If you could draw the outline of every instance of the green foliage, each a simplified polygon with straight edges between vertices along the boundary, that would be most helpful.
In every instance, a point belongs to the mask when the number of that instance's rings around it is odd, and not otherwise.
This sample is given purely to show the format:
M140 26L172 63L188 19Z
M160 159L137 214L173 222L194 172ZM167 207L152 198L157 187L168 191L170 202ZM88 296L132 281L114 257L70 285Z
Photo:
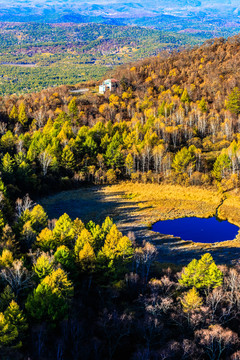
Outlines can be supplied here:
M78 114L78 110L76 102L76 97L73 97L69 103L68 106L69 115L73 117L76 117Z
M19 334L18 333L17 327L10 323L6 318L3 313L0 313L0 348L7 346L16 346L16 341L18 337Z
M55 263L60 264L63 268L64 270L68 271L72 271L73 269L74 263L73 256L71 252L68 247L67 247L63 245L61 246L59 246L54 254Z
M215 288L222 285L223 275L216 265L210 253L205 253L198 262L196 259L192 260L187 267L185 267L180 278L179 282L182 286L191 287L195 287L199 289L204 288Z
M91 272L94 268L94 266L96 261L96 257L93 248L90 244L89 242L86 242L83 247L82 250L79 251L78 257L78 261L83 271L86 271Z
M187 313L190 313L188 312L199 310L203 303L202 298L200 297L198 292L194 286L192 289L185 293L181 299L181 303L183 307L183 311Z
M10 324L14 325L17 329L19 334L21 335L26 331L28 327L27 322L22 310L20 309L18 304L17 304L13 299L4 313L4 315L6 319Z
M223 153L217 157L217 158L213 166L213 170L212 173L216 180L221 181L226 175L230 169L231 165L231 162L227 154Z
M0 210L0 234L2 234L4 226L5 226L5 220L4 219L2 210Z
M183 92L181 97L181 101L184 103L189 103L190 102L190 98L187 90L186 87Z
M113 168L121 167L123 163L123 156L121 152L121 138L119 133L118 130L114 136L113 136L112 140L108 146L106 152L106 158L107 164Z
M18 111L15 105L13 105L12 109L9 115L10 120L14 120L18 119Z
M32 228L37 232L39 232L44 228L47 226L48 217L46 213L41 205L37 205L31 210L30 215L30 220Z
M37 237L36 240L36 247L38 247L42 250L45 251L55 250L58 244L58 239L55 238L52 231L50 229L46 228L44 228Z
M0 296L0 312L2 312L6 310L6 309L9 305L12 300L15 300L15 295L10 286L8 284L1 293Z
M240 112L240 91L238 87L235 87L230 94L229 93L228 99L226 103L226 108L231 112L234 114L238 115Z
M1 140L1 145L3 149L7 151L12 152L14 148L16 139L13 134L9 129L5 134L2 135Z
M43 253L37 258L37 260L35 264L34 263L33 269L36 274L40 280L52 273L53 269L53 258L48 255L49 254Z
M7 249L4 249L2 252L1 256L0 257L0 266L3 267L10 267L12 265L13 261L13 255L11 251Z
M127 261L130 257L131 258L134 252L132 244L128 237L124 236L122 236L122 233L118 230L116 225L114 224L111 228L109 232L106 237L104 245L99 253L100 258L106 259L108 263L109 261L109 267L113 266L115 261L119 260L120 259L124 260L123 259Z
M53 234L55 239L57 240L57 244L60 245L71 245L73 241L74 237L73 223L69 216L65 213L58 219L53 230Z
M200 100L198 107L199 105L199 109L204 113L207 112L208 108L208 106L205 99L204 98L203 96L201 100L201 102Z
M191 150L185 147L180 150L177 153L174 158L172 163L172 167L177 175L186 173L188 167L194 168L195 164L195 157Z
M113 221L110 217L106 217L106 218L102 224L102 229L104 233L105 237L108 234L113 225Z
M80 250L82 250L85 244L88 243L92 246L96 243L95 242L94 238L91 233L87 229L83 229L77 238L74 249L75 255L78 258Z
M10 175L11 176L13 172L14 161L11 157L9 153L6 153L3 158L2 161L2 170L5 177L7 177L8 180Z
M73 296L73 287L71 281L67 277L66 273L60 268L44 278L34 291L33 294L29 295L28 299L26 303L26 308L30 316L35 319L41 321L57 322L63 319L67 316L68 308L68 299Z
M26 108L24 103L22 102L19 107L18 121L23 125L27 123L28 119L26 112Z
M0 41L1 53L0 57L1 79L0 95L36 91L49 87L63 85L73 85L77 83L92 80L100 80L109 69L109 65L114 66L158 53L164 48L173 48L182 44L198 44L200 39L190 35L173 33L135 26L114 26L102 24L82 24L80 32L78 24L56 26L52 24L34 23L5 23L0 32ZM74 117L77 113L74 103L69 102L69 114ZM21 38L17 35L21 33ZM33 51L37 47L38 51Z
M63 149L61 162L62 166L68 170L74 170L75 164L74 154L73 153L67 145L64 149Z

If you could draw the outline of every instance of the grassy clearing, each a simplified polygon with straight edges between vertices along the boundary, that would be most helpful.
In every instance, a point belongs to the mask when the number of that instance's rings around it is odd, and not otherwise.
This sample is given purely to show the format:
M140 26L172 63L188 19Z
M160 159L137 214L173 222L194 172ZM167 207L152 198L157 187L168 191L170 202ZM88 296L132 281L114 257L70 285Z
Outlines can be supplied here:
M120 195L122 199L128 200L136 204L140 213L141 213L145 223L152 223L158 220L171 219L188 216L209 217L214 215L219 204L221 203L222 195L211 189L205 189L198 187L183 187L179 185L142 184L129 182L126 182L106 187L104 191L107 195L111 194Z
M169 259L169 261L176 263L190 261L193 257L197 257L206 252L212 253L218 263L231 263L239 256L240 242L240 234L233 240L211 244L203 243L196 243L189 241L184 241L179 238L170 236L162 235L151 231L151 225L158 220L172 219L186 216L209 217L216 215L216 209L218 209L218 217L222 219L227 219L236 225L240 226L240 192L233 191L228 193L222 193L213 188L206 189L194 186L190 187L185 187L178 185L173 185L141 184L129 182L124 182L119 184L108 186L102 189L106 197L113 197L116 202L121 202L121 208L122 218L127 215L128 221L123 223L123 228L133 229L138 238L151 240L158 248L162 255L163 260Z

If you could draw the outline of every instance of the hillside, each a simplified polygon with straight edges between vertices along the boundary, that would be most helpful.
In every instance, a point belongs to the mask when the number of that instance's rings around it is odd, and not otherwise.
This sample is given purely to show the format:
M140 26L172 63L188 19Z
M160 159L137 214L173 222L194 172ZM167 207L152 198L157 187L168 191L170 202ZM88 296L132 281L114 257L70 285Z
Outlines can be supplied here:
M94 80L73 86L66 85L21 95L0 96L0 359L15 360L31 359L48 360L155 360L159 359L174 360L239 360L240 282L239 251L240 247L240 234L230 241L198 244L152 231L152 223L159 220L192 217L227 219L235 225L240 225L240 55L240 35L227 39L208 40L202 46L182 51L163 51L158 55L110 70L107 75L116 87L112 92L99 93ZM85 93L71 91L88 87ZM46 212L49 205L53 212Z
M54 187L54 179L65 178L81 181L91 180L96 182L113 181L115 177L125 177L145 181L169 181L202 185L222 181L222 185L231 187L238 185L239 161L238 153L240 146L238 133L239 129L240 99L239 54L240 50L239 35L228 40L218 39L205 42L201 47L177 53L170 56L166 53L135 64L121 67L112 74L120 81L120 87L116 93L101 95L97 93L97 88L87 83L90 91L77 97L70 96L69 87L65 86L25 95L5 97L1 98L2 136L2 158L3 164L6 156L10 156L15 186L23 185L21 176L25 176L18 168L24 163L29 172L26 181L26 187L36 191L35 176L43 184L48 182L48 175ZM43 163L39 160L45 151L49 154L52 165L42 177ZM3 177L12 183L13 177L8 175L8 167L3 172ZM18 151L22 154L19 160L14 159ZM38 191L42 188L37 184Z

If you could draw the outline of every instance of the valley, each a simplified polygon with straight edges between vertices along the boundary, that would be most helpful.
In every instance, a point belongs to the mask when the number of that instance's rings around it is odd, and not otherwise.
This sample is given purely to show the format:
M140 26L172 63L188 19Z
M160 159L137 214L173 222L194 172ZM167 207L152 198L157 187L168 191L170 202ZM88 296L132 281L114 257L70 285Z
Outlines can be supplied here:
M156 55L163 50L172 51L180 47L191 46L202 42L202 36L187 34L178 34L174 32L168 32L134 26L117 26L93 24L46 24L32 23L27 25L23 23L0 23L0 95L17 94L39 91L48 87L56 87L63 84L72 85L88 81L97 82L106 74L117 66L138 60L148 56Z

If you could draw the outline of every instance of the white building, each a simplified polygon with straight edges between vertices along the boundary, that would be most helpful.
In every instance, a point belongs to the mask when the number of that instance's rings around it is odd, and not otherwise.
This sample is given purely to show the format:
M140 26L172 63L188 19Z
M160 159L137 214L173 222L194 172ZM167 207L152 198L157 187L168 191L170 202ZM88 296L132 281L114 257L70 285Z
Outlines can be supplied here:
M119 81L115 79L108 79L104 81L102 85L99 86L99 93L102 94L104 94L108 89L111 92L116 91L116 90L119 86Z

